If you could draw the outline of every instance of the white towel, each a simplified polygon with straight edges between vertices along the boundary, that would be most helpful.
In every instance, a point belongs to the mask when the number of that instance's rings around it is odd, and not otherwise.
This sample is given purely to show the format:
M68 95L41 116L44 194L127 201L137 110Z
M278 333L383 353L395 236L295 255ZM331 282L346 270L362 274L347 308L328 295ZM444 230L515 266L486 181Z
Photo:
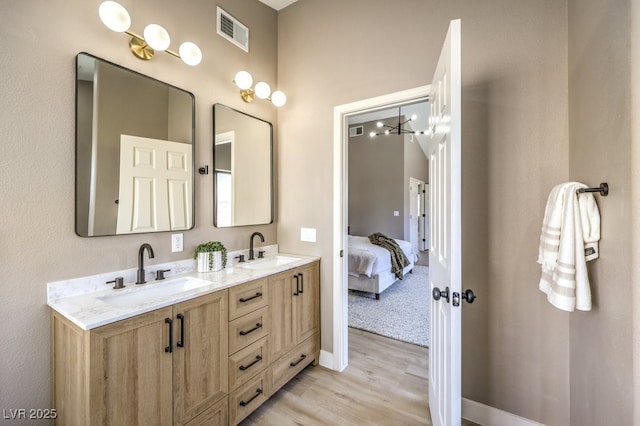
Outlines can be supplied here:
M550 303L560 309L571 312L575 309L587 311L591 309L591 293L586 261L599 257L598 244L600 237L600 217L594 197L591 193L576 194L577 190L587 186L576 181L557 185L552 190L547 201L541 234L538 258L542 271L539 287L546 295Z

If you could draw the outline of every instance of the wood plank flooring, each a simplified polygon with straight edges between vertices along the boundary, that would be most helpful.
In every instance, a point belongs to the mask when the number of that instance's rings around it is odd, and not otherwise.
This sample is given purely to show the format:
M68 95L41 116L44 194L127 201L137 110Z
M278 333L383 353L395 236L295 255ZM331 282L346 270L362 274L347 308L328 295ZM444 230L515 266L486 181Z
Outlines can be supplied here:
M259 425L406 425L431 425L428 404L428 349L351 328L349 332L349 365L341 374L318 366L309 366L244 421L242 426Z

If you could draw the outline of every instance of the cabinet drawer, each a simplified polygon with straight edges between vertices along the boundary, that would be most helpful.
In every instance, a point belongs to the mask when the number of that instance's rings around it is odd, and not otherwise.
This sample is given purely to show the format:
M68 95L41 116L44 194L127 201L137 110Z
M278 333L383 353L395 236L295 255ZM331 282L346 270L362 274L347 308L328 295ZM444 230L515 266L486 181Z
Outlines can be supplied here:
M188 422L185 426L224 426L228 425L228 398L225 397L200 414L195 418Z
M274 393L309 364L315 359L317 351L317 343L316 336L312 336L297 346L272 364L272 374L271 391Z
M265 368L269 364L268 353L268 336L263 338L230 356L228 369L229 373L229 389L232 390L245 383Z
M268 279L263 279L254 281L234 287L229 290L229 320L233 320L268 305Z
M266 370L229 395L229 424L236 425L268 399L269 393Z
M234 320L229 323L229 354L233 354L239 350L244 348L269 334L269 321L268 308L264 307L256 311L243 316Z

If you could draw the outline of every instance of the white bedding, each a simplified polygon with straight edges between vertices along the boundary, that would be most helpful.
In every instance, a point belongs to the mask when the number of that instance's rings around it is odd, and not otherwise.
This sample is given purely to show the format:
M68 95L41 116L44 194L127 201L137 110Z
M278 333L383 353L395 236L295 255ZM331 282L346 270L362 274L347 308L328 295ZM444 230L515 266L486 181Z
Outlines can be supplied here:
M354 276L364 275L368 277L374 276L380 272L391 270L391 257L389 251L382 247L372 244L367 237L348 235L348 271L349 275ZM417 257L408 241L395 239L399 246L412 264L416 261Z

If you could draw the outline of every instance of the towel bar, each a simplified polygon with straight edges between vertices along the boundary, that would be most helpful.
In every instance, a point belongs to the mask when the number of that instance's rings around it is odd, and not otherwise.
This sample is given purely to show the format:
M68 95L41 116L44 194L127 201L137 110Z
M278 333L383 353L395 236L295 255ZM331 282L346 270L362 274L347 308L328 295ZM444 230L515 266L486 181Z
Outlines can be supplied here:
M581 188L577 190L577 193L591 193L598 192L603 196L607 196L609 192L609 188L608 183L604 182L606 183L601 183L599 187L595 188Z

